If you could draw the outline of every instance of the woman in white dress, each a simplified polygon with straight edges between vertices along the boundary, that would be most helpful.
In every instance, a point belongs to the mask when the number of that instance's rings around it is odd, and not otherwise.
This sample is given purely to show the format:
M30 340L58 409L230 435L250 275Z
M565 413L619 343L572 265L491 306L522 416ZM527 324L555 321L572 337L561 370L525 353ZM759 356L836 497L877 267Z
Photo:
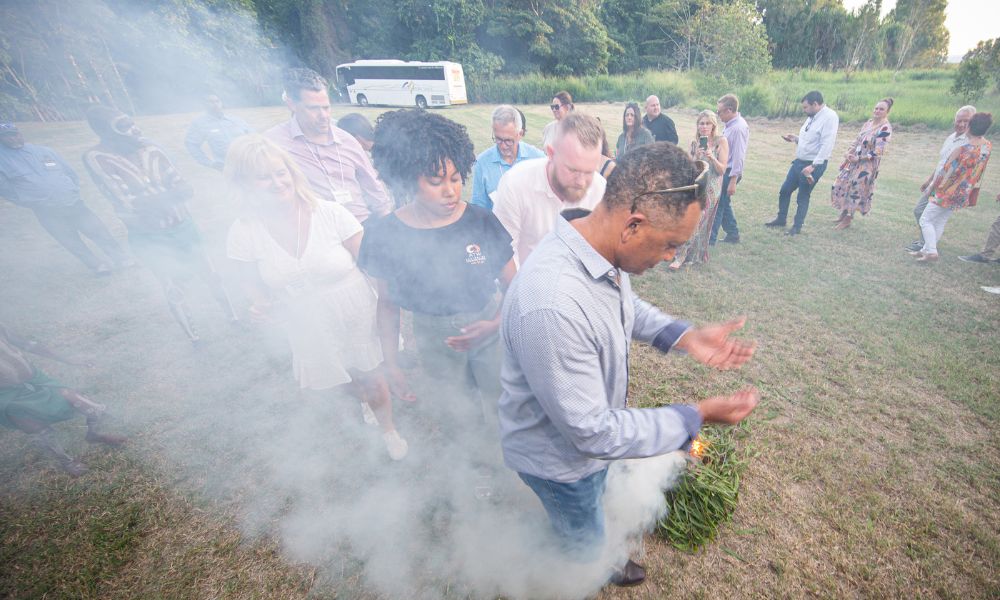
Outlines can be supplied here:
M241 217L229 228L226 254L239 265L241 279L252 304L248 312L254 320L274 320L284 328L291 346L294 373L302 389L314 394L343 386L371 407L380 425L388 452L395 461L404 458L408 446L394 428L389 391L380 368L383 359L375 323L377 297L368 281L355 264L364 229L357 220L338 203L319 201L309 187L306 179L287 153L260 135L250 135L234 141L227 155L225 174L241 204Z

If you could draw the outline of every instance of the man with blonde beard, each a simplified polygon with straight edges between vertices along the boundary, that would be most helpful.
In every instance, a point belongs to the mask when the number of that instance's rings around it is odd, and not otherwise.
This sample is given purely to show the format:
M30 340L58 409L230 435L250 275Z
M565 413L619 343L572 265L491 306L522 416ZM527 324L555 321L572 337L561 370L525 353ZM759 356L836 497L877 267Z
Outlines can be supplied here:
M606 181L597 171L602 160L601 147L603 132L600 122L586 114L571 113L559 122L554 141L544 149L548 160L530 160L516 164L501 178L494 205L494 213L510 234L518 266L522 265L535 247L554 227L561 211L570 208L594 209L604 195Z

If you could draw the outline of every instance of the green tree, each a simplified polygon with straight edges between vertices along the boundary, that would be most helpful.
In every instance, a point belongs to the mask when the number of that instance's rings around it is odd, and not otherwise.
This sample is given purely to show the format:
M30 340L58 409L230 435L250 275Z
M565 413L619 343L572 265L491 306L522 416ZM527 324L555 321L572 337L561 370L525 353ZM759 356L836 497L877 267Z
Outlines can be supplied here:
M559 0L544 2L540 0L496 0L488 4L489 19L486 24L483 40L485 46L504 55L515 71L539 70L544 73L563 75L578 75L606 73L612 53L622 53L622 48L612 39L598 17L596 3L587 1Z
M951 93L959 97L967 104L977 100L982 96L991 82L1000 90L1000 38L978 42L977 47L965 54L954 78Z
M894 9L888 14L886 19L889 25L887 32L887 39L889 55L895 69L940 66L946 59L949 40L949 33L945 27L945 12L948 0L898 0Z
M699 54L701 58L700 67L707 72L718 75L728 83L745 83L770 70L771 60L766 32L760 14L752 3L747 0L736 0L730 4L705 5L698 12L695 19L702 31L699 35Z
M774 67L786 69L801 67L816 68L829 68L844 64L850 30L851 19L840 0L758 0L757 5L763 15L763 21L769 38Z

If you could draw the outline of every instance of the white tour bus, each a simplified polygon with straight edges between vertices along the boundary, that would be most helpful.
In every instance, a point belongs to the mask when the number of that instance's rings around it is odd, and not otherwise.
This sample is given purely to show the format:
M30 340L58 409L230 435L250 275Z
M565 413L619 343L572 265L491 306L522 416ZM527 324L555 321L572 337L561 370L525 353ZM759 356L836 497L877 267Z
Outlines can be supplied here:
M337 66L336 70L339 86L347 91L351 103L363 106L369 105L414 106L424 108L431 106L446 106L454 104L464 104L468 103L462 65L454 62L422 62L394 60L360 60L355 62Z

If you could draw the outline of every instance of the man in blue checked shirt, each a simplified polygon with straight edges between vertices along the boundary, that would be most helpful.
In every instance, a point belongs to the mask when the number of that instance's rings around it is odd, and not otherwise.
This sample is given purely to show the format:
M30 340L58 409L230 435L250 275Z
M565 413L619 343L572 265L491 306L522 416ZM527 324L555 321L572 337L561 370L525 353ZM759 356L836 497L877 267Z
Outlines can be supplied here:
M470 203L489 209L493 208L493 195L496 191L501 178L514 164L526 160L545 157L545 152L522 141L524 129L523 117L517 109L509 105L500 105L494 109L491 120L494 145L478 155L474 167L471 199Z
M639 274L674 256L676 249L690 239L703 209L707 165L692 162L675 144L657 143L638 148L624 157L610 177L603 201L590 214L571 223L559 218L555 230L540 243L511 284L503 306L501 332L505 355L501 375L503 394L498 404L504 460L540 498L562 549L572 561L589 562L598 560L604 545L604 514L601 500L610 460L656 456L687 447L704 422L736 424L753 410L760 396L751 386L733 395L709 398L695 405L675 405L651 408L629 408L627 396L629 347L633 337L665 352L675 349L686 352L700 362L721 369L738 368L754 354L755 343L729 338L745 324L743 319L698 328L667 315L633 294L628 274ZM611 575L612 584L635 585L644 581L644 569L630 560Z

